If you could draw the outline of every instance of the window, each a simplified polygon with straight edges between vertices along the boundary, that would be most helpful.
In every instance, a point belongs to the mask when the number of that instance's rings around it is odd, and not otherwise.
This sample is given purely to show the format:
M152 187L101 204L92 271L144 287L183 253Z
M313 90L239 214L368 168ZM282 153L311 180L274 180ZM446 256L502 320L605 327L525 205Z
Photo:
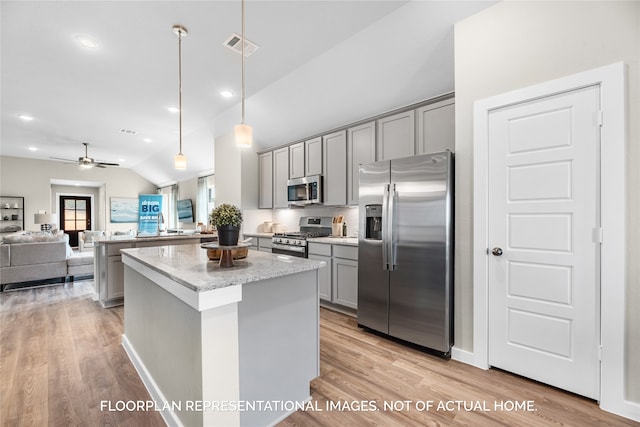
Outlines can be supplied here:
M209 219L209 215L215 206L215 175L211 175L198 178L198 187L196 205L197 209L196 216L196 222L201 222L204 224L208 224Z
M171 228L175 229L178 225L177 220L177 209L176 205L177 199L177 186L176 184L164 187L158 189L158 194L161 194L163 196L162 205L162 212L164 219L164 227L161 227L166 229Z

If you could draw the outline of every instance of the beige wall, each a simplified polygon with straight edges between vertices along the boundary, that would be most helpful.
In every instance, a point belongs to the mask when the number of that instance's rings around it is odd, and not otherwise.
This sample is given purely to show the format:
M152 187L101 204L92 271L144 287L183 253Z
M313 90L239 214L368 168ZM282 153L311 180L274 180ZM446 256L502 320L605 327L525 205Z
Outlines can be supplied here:
M25 230L39 230L40 226L33 223L33 215L37 210L44 209L57 214L56 207L55 194L52 189L51 179L90 182L99 184L96 217L97 224L94 224L94 229L104 229L111 231L137 229L137 224L110 224L109 219L109 201L111 197L131 197L135 198L140 194L156 193L156 186L130 170L123 168L95 168L88 170L81 170L76 166L53 161L28 159L15 157L0 156L0 194L12 195L25 197ZM79 186L76 193L89 192L94 193L94 188L84 192Z
M456 346L467 351L473 351L473 283L472 279L473 211L473 107L474 101L538 83L621 61L627 64L628 112L627 163L627 232L630 237L627 242L626 360L626 397L633 402L640 402L640 364L631 362L640 360L640 262L639 236L640 232L640 168L636 167L640 160L640 74L639 70L640 50L640 2L518 2L500 3L457 24L455 28L456 94L456 290ZM616 209L604 205L602 209Z

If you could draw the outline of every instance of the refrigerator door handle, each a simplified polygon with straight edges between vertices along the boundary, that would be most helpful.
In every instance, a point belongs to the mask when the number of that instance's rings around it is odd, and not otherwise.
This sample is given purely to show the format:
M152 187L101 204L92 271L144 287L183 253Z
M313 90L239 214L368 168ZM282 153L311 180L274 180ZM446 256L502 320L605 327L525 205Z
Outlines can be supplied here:
M389 271L395 271L397 263L397 249L395 240L394 229L394 210L396 195L397 195L396 188L396 184L392 182L388 195L388 216L387 214L388 222L388 238L387 242L388 246L389 266Z
M385 184L382 205L382 213L383 217L382 222L382 258L383 270L389 270L388 253L388 237L389 230L387 221L388 215L389 186L389 184Z

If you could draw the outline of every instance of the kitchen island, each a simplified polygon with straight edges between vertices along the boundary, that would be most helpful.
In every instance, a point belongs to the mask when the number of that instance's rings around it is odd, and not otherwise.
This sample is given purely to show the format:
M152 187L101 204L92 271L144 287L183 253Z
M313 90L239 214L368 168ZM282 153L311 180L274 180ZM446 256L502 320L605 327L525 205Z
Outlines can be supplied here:
M139 236L127 235L114 235L107 237L98 238L94 240L95 290L95 299L99 301L103 307L107 308L123 304L124 298L124 266L122 262L120 253L121 249L155 246L192 244L211 241L218 238L210 234L161 233L156 235Z
M283 419L310 399L309 382L319 375L319 328L318 271L326 263L298 258L291 258L250 250L246 259L236 261L233 268L220 268L217 261L208 261L206 250L197 245L176 245L121 250L124 264L125 302L123 345L168 425L203 426L255 426L272 425Z

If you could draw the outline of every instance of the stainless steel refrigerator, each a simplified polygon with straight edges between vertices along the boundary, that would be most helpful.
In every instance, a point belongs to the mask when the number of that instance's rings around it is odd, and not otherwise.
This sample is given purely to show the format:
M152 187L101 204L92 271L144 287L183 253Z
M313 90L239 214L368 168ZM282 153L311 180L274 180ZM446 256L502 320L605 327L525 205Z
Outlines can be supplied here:
M360 166L359 173L358 313L358 325L434 350L449 356L453 338L453 155L448 151L378 162Z

